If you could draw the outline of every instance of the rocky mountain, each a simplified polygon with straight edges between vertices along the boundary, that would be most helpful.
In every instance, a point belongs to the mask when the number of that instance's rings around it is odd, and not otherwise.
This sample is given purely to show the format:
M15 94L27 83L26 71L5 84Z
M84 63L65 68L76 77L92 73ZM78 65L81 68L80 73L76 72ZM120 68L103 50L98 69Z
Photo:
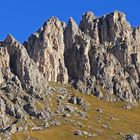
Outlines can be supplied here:
M101 17L96 17L92 12L88 12L83 15L79 25L75 22L73 18L70 18L67 25L54 16L47 21L46 21L38 31L34 33L22 44L17 41L13 36L9 35L5 40L0 42L0 109L1 113L0 122L1 125L0 132L6 132L11 130L18 131L16 125L16 130L11 128L21 120L22 123L25 123L24 128L28 126L27 120L28 116L37 118L38 119L44 119L43 123L50 121L55 114L53 114L49 111L49 106L46 102L46 98L51 98L51 94L53 90L49 84L51 82L66 84L70 84L83 93L94 95L101 99L104 99L108 101L116 101L121 100L127 103L133 104L140 100L140 27L133 28L126 19L125 14L117 11ZM36 103L44 102L46 106L43 110L37 111ZM64 107L60 106L58 107L62 108Z
M38 31L29 37L28 41L24 43L24 45L31 59L33 59L38 66L41 73L43 73L44 77L47 77L48 81L66 83L73 81L76 87L85 93L91 93L98 96L102 98L105 96L101 90L101 88L107 93L106 98L111 101L113 100L120 99L124 101L132 102L137 100L138 102L140 97L139 93L140 91L139 87L140 75L140 58L139 39L140 33L139 28L132 28L130 24L127 21L124 14L118 11L112 13L99 18L95 17L93 13L89 12L85 13L83 16L79 26L76 23L71 17L69 21L67 26L56 18L54 17L50 18Z
M66 26L65 23L62 22L57 19L58 18L53 17L44 23L43 27L39 29L36 33L32 34L30 38L29 36L28 42L25 42L24 44L31 59L33 59L37 65L40 71L44 76L45 77L47 77L48 81L66 83L68 83L68 76L67 69L64 62L64 52L65 48L64 39L64 30Z

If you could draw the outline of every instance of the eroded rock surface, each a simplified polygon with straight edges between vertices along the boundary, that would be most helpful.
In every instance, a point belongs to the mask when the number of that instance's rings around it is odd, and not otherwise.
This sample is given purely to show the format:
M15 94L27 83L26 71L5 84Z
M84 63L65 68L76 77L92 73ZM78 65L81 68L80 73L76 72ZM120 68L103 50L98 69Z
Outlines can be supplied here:
M5 41L1 42L0 47L0 117L0 132L6 134L10 132L15 133L16 131L20 131L27 130L27 123L28 115L32 117L32 116L39 119L44 119L45 117L44 113L42 112L37 111L36 108L35 103L39 100L44 100L44 98L47 94L48 83L46 79L43 77L42 73L40 73L38 68L34 61L30 58L24 46L22 45L17 41L10 35L9 34L5 40ZM32 108L27 110L27 109L23 107L29 104ZM17 127L18 123L20 124L20 127Z
M25 46L31 58L35 61L38 66L40 71L43 73L44 77L47 77L48 81L55 82L68 83L68 77L67 70L65 66L64 59L64 51L65 47L64 40L64 34L63 34L65 26L66 26L63 22L59 21L56 17L53 17L48 20L48 21L44 23L43 27L41 28L35 33L29 37L28 42L25 42Z
M37 66L34 61L30 58L24 46L23 46L18 42L10 35L8 35L6 39L3 43L4 48L8 54L7 60L8 59L9 59L8 66L6 66L10 69L11 73L18 77L16 78L19 79L23 88L24 89L31 94L37 94L45 92L45 91L47 88L47 81L39 71Z

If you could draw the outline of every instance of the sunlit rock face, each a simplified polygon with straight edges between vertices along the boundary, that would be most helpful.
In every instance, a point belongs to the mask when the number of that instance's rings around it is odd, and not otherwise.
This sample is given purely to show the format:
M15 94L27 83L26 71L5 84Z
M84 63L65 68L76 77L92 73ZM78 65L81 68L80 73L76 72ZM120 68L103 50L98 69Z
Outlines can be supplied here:
M47 120L47 116L43 117L44 113L39 113L41 112L37 111L35 103L39 100L43 101L46 95L47 97L48 89L48 83L47 79L44 78L42 72L41 74L38 68L38 67L34 61L30 58L24 46L14 39L14 37L10 35L8 35L6 39L2 42L0 42L0 117L0 130L1 136L3 133L7 140L7 137L11 134L9 133L14 133L19 130L18 129L18 123L22 123L20 125L22 130L26 130L28 125L27 120L29 116L32 117L39 119Z
M39 71L37 66L34 61L30 58L24 46L23 46L10 35L8 35L4 42L2 44L1 49L0 58L1 74L4 76L2 76L5 81L6 82L10 80L11 82L13 79L13 84L15 79L15 84L17 84L22 90L22 88L31 94L38 94L42 93L46 90L47 86L47 81ZM17 82L19 83L16 83Z
M36 63L38 65L40 72L42 72L45 78L46 76L48 80L48 81L66 83L68 83L68 77L67 70L65 66L64 59L64 46L65 48L64 39L64 34L65 24L57 19L56 17L53 17L46 22L45 22L42 28L41 28L28 39L28 42L25 43L25 45L30 56Z
M80 23L80 28L84 33L88 35L92 38L97 42L104 44L109 43L113 45L115 45L126 39L130 38L130 35L132 32L133 31L130 25L126 20L125 14L122 13L118 11L116 11L112 13L104 16L102 17L96 18L93 13L89 12L88 12L84 14Z

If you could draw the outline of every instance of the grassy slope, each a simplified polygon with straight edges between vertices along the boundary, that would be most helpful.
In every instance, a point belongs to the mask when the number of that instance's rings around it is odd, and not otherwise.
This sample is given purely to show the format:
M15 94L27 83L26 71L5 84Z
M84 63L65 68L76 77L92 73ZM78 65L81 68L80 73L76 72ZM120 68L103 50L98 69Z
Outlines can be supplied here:
M88 118L80 120L76 117L70 117L73 119L77 122L81 122L85 126L82 128L75 126L69 122L64 121L63 116L58 119L62 121L60 126L52 127L46 130L36 131L31 131L13 134L12 137L13 140L24 140L29 136L35 139L42 140L92 140L90 139L100 140L104 139L105 140L118 140L123 139L123 136L122 136L117 133L121 132L125 135L129 133L133 133L134 132L138 134L140 134L140 106L138 106L129 111L124 109L122 107L124 103L120 102L113 103L109 103L105 101L102 101L90 95L84 95L72 88L68 85L64 85L62 86L66 87L71 94L76 94L76 96L79 96L84 98L84 100L90 103L90 107L88 111ZM82 130L85 130L93 134L97 134L98 136L93 138L81 136L76 136L73 134L76 129ZM107 124L112 128L110 129L106 129L101 126L105 124ZM55 84L51 84L54 88L59 88L63 85ZM103 109L103 113L97 112L96 109L99 108ZM52 101L55 103L55 97ZM100 123L98 120L100 117ZM90 126L92 127L90 129L89 125ZM54 111L54 106L53 109Z

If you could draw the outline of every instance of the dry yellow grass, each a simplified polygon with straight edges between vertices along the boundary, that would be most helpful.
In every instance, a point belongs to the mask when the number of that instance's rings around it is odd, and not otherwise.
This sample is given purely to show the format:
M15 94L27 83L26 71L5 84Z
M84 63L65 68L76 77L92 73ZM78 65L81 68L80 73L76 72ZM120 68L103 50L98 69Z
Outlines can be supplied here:
M77 96L83 97L84 100L90 103L90 107L88 111L88 115L87 119L81 119L80 121L78 117L70 117L73 119L77 122L80 122L85 126L82 128L74 125L69 122L63 121L63 117L58 118L61 120L61 125L59 126L49 128L45 130L37 131L32 131L17 133L12 135L12 139L15 140L24 140L29 136L34 139L39 140L92 140L90 139L99 140L120 140L125 138L117 133L121 132L125 135L129 133L133 133L134 132L140 135L140 106L135 107L131 110L126 110L122 107L124 103L123 102L119 102L111 103L104 101L102 101L93 96L89 95L84 95L80 93L73 88L69 85L63 85L64 88L65 87L69 90L70 94L74 94ZM92 138L88 137L80 136L76 136L74 135L74 131L78 129L80 130L84 130L93 134L97 134L97 136ZM62 85L54 83L50 84L56 88L60 88ZM106 129L101 126L105 124L107 124L112 128L110 129ZM103 113L97 112L96 109L99 108L103 109ZM55 102L55 98L54 97L53 102ZM97 120L100 118L100 121Z

